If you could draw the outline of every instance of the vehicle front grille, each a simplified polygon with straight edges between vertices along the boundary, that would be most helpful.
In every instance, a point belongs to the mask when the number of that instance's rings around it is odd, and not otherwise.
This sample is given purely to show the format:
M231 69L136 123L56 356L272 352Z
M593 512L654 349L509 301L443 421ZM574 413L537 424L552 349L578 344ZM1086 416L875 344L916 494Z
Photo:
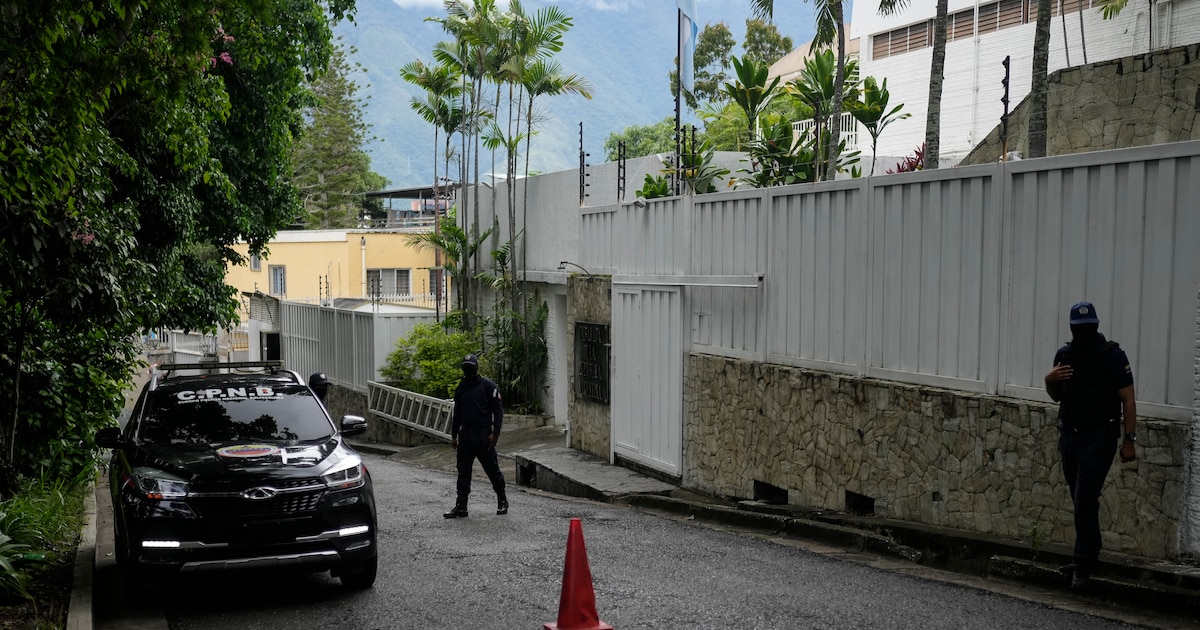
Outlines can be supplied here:
M259 500L252 500L241 497L227 497L193 498L188 502L200 518L222 519L241 519L263 517L275 517L283 515L303 515L317 510L325 494L323 489L300 493L278 495L269 499Z

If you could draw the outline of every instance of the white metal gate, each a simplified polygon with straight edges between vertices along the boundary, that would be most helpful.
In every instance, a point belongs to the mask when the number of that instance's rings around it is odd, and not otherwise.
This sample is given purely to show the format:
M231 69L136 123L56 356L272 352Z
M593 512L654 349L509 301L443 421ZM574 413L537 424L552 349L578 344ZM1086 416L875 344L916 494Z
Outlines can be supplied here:
M684 323L682 303L683 293L679 287L640 287L628 286L613 287L613 357L612 442L615 455L672 475L681 475L683 405L682 400Z

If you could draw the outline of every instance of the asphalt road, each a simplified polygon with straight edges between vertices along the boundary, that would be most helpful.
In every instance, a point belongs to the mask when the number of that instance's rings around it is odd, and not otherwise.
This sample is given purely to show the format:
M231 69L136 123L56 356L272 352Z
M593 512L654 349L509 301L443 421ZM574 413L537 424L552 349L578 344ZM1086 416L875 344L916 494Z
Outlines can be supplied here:
M817 628L1100 629L1130 626L996 593L887 570L755 536L715 530L686 521L625 508L511 489L509 516L494 516L494 498L488 484L477 481L470 519L446 520L440 516L453 502L453 477L447 473L366 455L378 496L381 560L376 587L364 592L347 591L327 575L276 575L151 585L143 597L164 612L169 627L177 630L298 628L341 630L448 628L537 629L557 618L570 518L580 517L600 619L620 629Z

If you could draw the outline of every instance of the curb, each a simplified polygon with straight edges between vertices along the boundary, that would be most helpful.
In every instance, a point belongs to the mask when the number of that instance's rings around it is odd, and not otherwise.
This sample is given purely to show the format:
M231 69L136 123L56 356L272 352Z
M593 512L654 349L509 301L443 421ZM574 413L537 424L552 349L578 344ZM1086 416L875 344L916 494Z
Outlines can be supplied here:
M65 626L66 630L90 630L94 626L92 603L93 579L96 556L97 507L95 496L95 484L92 491L84 496L84 508L88 520L81 533L81 539L76 552L70 602Z

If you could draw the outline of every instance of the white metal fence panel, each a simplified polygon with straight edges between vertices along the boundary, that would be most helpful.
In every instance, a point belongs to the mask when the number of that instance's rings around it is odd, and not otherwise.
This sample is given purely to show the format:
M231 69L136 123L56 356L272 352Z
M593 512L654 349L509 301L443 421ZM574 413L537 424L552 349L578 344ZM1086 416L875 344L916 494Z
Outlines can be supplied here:
M623 287L613 290L613 349L612 446L616 455L672 475L679 475L682 450L682 378L683 360L682 291L678 289Z
M281 332L280 349L285 367L306 376L314 372L322 371L321 326L322 310L319 306L286 302L281 302L280 307L280 328Z
M913 380L974 391L987 391L996 380L996 335L1001 276L1000 241L1003 215L995 181L998 169L988 166L976 169L947 170L900 178L885 178L873 189L871 215L873 242L871 330L867 374Z
M610 206L602 208L581 210L580 243L580 265L590 270L611 269L617 267L616 257L615 235L619 206Z
M688 246L690 245L686 219L689 211L681 197L648 200L644 208L631 203L619 208L616 231L621 237L615 239L615 264L619 265L623 272L633 274L687 274L686 265L689 258Z
M281 306L281 350L286 367L305 376L320 371L333 383L361 393L367 393L368 382L379 379L379 371L399 339L408 335L417 324L435 321L435 313L379 313L344 310L303 303L283 302Z
M819 187L798 186L781 189L772 196L769 234L762 241L769 257L768 272L764 282L769 315L768 357L773 361L852 373L861 373L866 323L869 232L863 181L836 183Z
M694 196L690 230L690 257L687 273L699 276L752 276L764 274L766 267L766 254L759 244L766 233L768 219L761 190L720 195ZM698 350L746 358L760 357L765 331L761 290L697 285L687 289L692 319L692 345Z
M1056 159L1038 169L1019 162L1010 167L1012 223L1010 295L1006 310L1003 393L1021 396L1040 396L1043 374L1049 369L1054 350L1068 339L1064 309L1082 298L1094 302L1101 315L1101 330L1122 344L1131 357L1141 412L1165 417L1190 418L1194 392L1195 330L1195 300L1200 264L1200 249L1194 245L1200 233L1200 213L1195 212L1200 194L1200 159L1194 147L1171 145L1142 150L1106 152Z

